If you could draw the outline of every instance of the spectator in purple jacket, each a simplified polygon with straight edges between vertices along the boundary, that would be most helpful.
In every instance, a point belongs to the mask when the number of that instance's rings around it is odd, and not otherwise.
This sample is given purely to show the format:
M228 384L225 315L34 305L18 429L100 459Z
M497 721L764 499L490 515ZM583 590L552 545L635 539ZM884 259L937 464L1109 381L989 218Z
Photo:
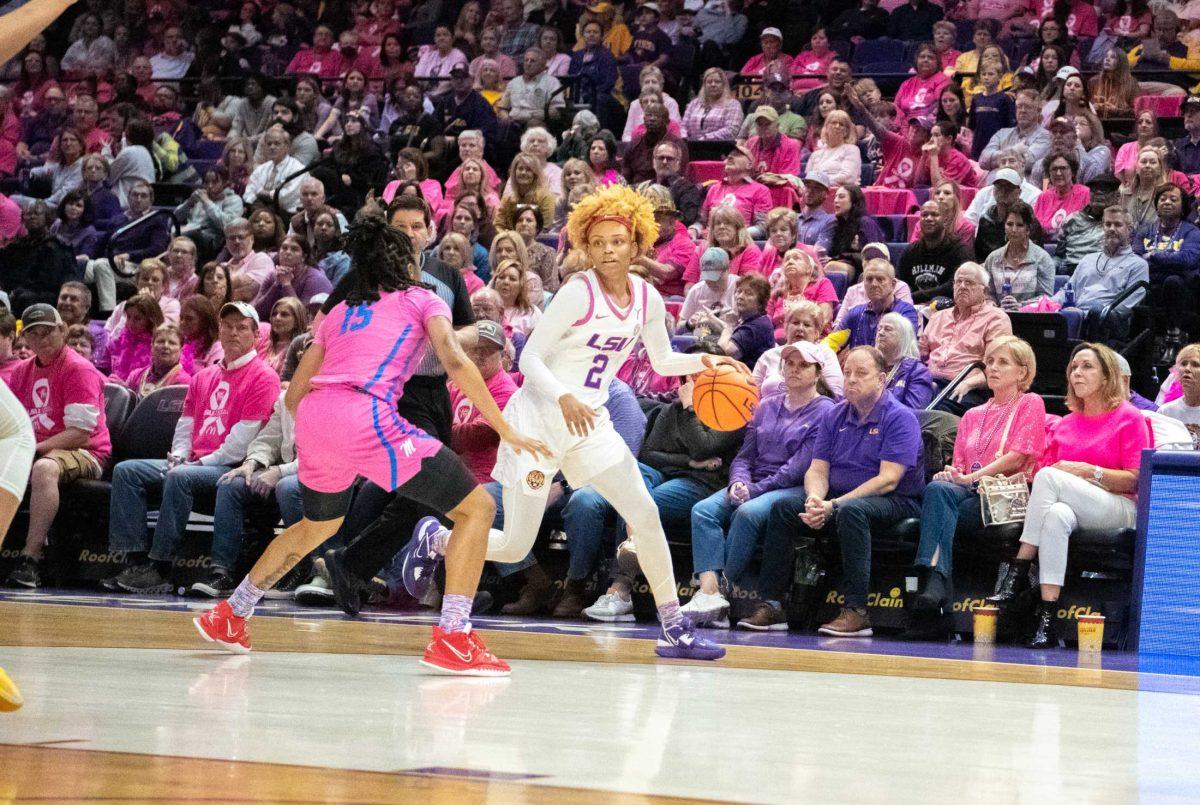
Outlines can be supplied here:
M306 240L298 235L286 235L280 244L274 274L264 282L253 302L254 306L263 320L269 319L274 303L285 297L296 297L306 305L317 294L328 294L333 288L324 272L310 264L310 249Z
M900 313L892 312L884 315L879 321L874 344L883 356L887 367L887 390L902 404L915 410L924 409L934 397L934 382L927 366L919 361L919 347L911 322Z
M692 512L692 542L694 566L701 586L684 608L698 622L725 626L729 604L721 589L721 575L734 582L740 582L761 539L773 504L792 498L801 507L805 498L803 479L809 465L818 424L836 404L821 393L826 390L820 380L825 356L808 341L785 346L781 354L781 371L785 393L774 395L761 402L746 430L744 442L730 468L730 485L695 505Z

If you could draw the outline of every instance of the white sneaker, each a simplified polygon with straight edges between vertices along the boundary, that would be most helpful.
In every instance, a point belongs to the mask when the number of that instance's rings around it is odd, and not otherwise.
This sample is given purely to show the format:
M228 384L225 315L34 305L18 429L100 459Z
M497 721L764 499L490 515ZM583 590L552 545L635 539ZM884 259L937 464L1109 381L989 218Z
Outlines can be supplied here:
M708 594L698 590L687 603L679 609L697 626L712 626L718 628L728 628L729 623L728 619L729 601L720 593Z
M584 615L594 620L605 622L629 622L634 621L632 600L623 600L618 594L606 593L599 598L592 606L583 610Z
M297 588L295 592L295 599L298 604L308 606L322 606L335 601L334 595L328 582L320 575L315 575L310 582Z

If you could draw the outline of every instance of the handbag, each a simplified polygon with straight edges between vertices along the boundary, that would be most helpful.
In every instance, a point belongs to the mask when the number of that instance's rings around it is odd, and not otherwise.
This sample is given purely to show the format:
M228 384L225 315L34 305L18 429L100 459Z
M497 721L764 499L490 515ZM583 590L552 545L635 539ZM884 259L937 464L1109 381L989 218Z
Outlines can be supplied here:
M1010 476L999 475L980 478L977 489L980 498L982 519L984 527L995 525L1022 523L1025 519L1029 497L1029 487L1023 471ZM1003 455L1010 428L1016 412L1015 404L1002 434L998 455Z

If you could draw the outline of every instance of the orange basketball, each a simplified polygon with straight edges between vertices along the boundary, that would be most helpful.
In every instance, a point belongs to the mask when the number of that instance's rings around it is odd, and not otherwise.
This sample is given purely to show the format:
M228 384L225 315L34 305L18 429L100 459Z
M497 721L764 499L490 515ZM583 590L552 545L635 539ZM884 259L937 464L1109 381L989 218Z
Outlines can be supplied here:
M759 391L753 380L728 364L703 371L697 378L693 395L693 405L698 418L705 426L718 431L733 431L744 427L752 417L759 400Z

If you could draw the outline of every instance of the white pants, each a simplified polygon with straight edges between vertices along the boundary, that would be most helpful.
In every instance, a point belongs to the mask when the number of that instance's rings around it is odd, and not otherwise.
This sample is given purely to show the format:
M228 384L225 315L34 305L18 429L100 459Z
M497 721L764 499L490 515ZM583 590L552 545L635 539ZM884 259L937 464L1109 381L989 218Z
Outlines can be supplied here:
M1062 586L1065 578L1070 534L1077 529L1132 528L1136 520L1136 504L1130 499L1104 490L1074 475L1048 466L1038 472L1032 485L1021 542L1037 546L1041 583Z
M108 314L116 307L116 273L114 268L107 258L98 258L100 259L89 260L85 268L84 283L94 283L96 287L99 310Z

